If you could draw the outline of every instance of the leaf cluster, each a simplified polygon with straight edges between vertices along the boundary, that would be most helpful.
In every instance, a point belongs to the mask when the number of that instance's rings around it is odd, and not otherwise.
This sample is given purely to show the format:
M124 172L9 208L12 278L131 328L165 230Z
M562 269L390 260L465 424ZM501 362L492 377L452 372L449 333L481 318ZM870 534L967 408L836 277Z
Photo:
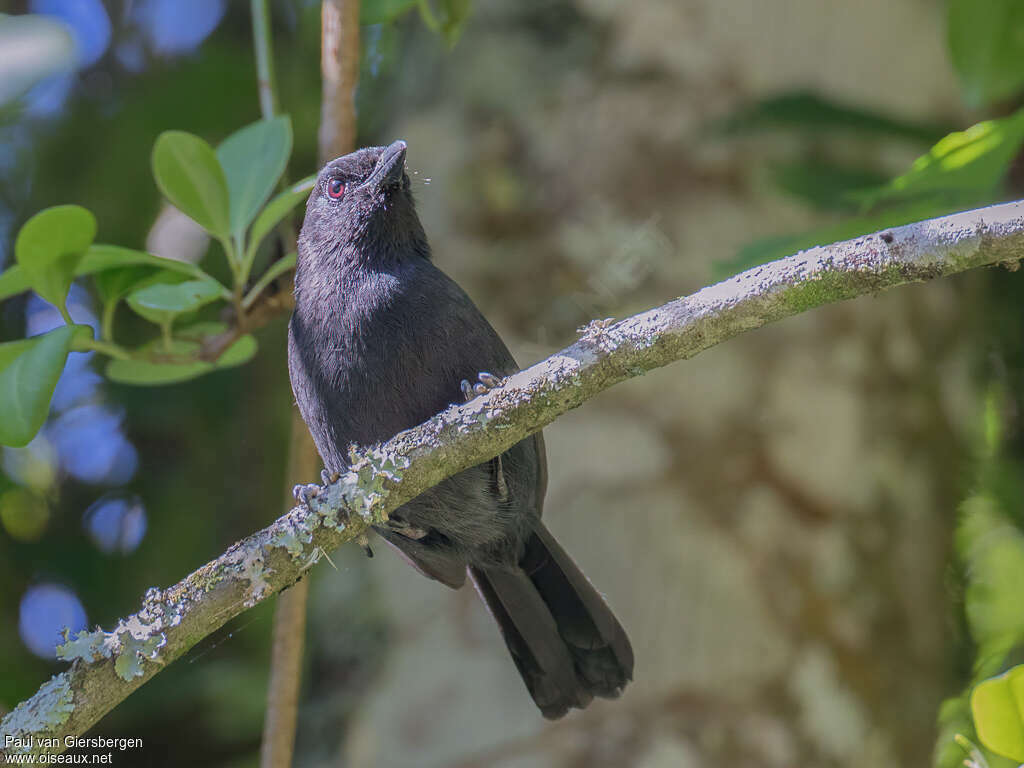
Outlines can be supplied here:
M312 176L271 197L286 167L292 146L291 124L285 115L247 125L224 140L215 150L201 138L185 132L170 131L160 134L152 150L152 169L157 186L169 202L200 225L222 245L232 280L223 284L197 265L115 245L94 243L98 226L91 211L76 205L58 205L38 212L21 227L15 242L15 264L0 274L0 301L30 289L59 309L66 325L42 335L0 345L0 444L19 446L27 444L43 425L56 384L70 352L94 351L110 357L105 374L114 381L138 385L166 384L194 378L217 369L242 364L254 355L258 346L252 334L243 334L213 359L204 359L204 341L227 331L227 324L202 320L201 311L210 305L233 309L236 323L276 278L295 266L294 253L274 262L250 288L249 281L259 246L312 190ZM73 280L88 277L102 309L99 339L90 327L73 324L66 300ZM114 315L121 303L159 329L159 335L133 349L121 345L114 338Z

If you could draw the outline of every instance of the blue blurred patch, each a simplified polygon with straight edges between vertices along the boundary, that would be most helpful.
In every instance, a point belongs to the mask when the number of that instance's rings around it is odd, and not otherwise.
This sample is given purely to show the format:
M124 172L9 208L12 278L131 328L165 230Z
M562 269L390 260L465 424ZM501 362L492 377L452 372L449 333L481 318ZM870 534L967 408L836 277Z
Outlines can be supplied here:
M41 118L54 117L60 113L77 79L76 73L64 73L44 79L31 88L24 98L24 112L32 117Z
M120 485L130 480L138 467L138 458L134 447L124 436L121 430L122 413L109 406L96 404L88 404L68 409L45 427L45 434L56 449L61 469L81 481L96 484Z
M142 28L154 52L163 55L186 54L198 47L215 29L224 15L226 8L225 0L144 0L137 5L133 16Z
M87 616L81 603L71 590L63 586L55 584L40 584L27 589L22 598L19 610L19 633L23 642L32 653L44 659L55 659L55 646L62 641L61 632L65 627L74 633L87 627Z
M63 325L64 321L58 310L51 304L35 294L31 294L26 307L26 336L32 336L48 332ZM86 290L79 284L73 282L67 298L67 306L70 314L75 323L88 325L92 327L94 331L98 331L99 325L97 318L91 307L92 302Z
M76 64L79 69L94 65L103 55L110 44L112 32L111 22L101 0L31 0L29 7L30 12L59 18L69 26L75 44ZM24 97L24 109L29 116L40 118L54 117L59 114L78 78L75 71L49 77L35 85Z
M136 74L142 72L146 64L145 50L141 42L135 39L131 39L118 43L115 49L115 56L120 65L126 70Z
M130 554L138 547L145 535L147 528L147 518L145 508L141 498L137 495L123 492L113 492L105 495L92 504L83 515L83 525L94 543L104 554Z
M109 45L111 37L111 23L105 8L100 0L31 0L29 7L30 12L56 17L69 24L75 43L79 67L87 67L98 61Z

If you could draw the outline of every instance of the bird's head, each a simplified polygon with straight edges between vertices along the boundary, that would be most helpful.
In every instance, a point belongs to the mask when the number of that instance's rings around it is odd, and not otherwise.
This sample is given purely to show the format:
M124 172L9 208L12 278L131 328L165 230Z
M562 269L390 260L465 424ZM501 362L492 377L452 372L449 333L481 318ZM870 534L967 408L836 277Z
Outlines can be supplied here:
M330 161L320 172L307 204L306 214L299 240L299 264L315 259L319 266L329 268L340 261L376 261L429 255L426 238L416 212L405 167L406 145L405 141L396 141L386 147L368 147Z

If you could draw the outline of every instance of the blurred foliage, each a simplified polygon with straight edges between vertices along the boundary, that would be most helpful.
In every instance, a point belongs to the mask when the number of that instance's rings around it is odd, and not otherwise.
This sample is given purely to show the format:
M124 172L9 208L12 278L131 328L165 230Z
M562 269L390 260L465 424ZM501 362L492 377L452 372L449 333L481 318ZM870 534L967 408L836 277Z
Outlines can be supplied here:
M363 25L390 24L411 10L417 9L424 24L443 39L450 48L456 44L472 9L472 0L433 0L437 7L432 7L432 0L364 0L360 7L360 20Z
M1019 110L1009 117L981 122L965 130L948 134L917 159L907 171L885 182L882 172L824 162L797 161L774 172L773 180L781 190L815 207L844 213L855 209L859 215L841 219L833 225L816 231L765 238L743 248L734 259L722 263L716 272L722 277L812 247L956 211L991 203L1005 198L1007 177L1024 141L1024 110ZM834 130L835 123L814 119L815 130ZM853 125L862 124L865 119L859 112Z
M835 102L813 92L797 91L768 98L742 108L732 115L716 123L712 129L725 136L738 136L754 134L770 130L798 132L805 135L836 134L859 139L869 138L900 139L926 143L938 141L951 128L940 124L927 124L905 121L867 109Z
M961 765L963 751L950 741L954 733L980 739L984 748L982 752L991 768L1016 765L999 754L1009 754L999 748L1006 742L997 735L993 744L986 734L1001 734L1024 728L1024 719L1019 711L981 705L986 715L985 728L973 721L971 710L978 714L977 691L985 685L982 681L1003 669L1024 651L1024 613L1020 609L1020 595L1024 593L1024 481L1021 474L1021 458L1007 453L1005 432L1006 412L1013 402L1003 383L993 383L989 389L978 431L973 490L962 504L955 539L955 549L959 558L964 586L963 603L968 632L974 647L974 658L969 687L960 696L946 702L940 712L940 739L936 753L937 766Z
M1024 5L1014 0L950 0L947 19L949 53L970 106L997 104L1014 111L939 137L932 126L913 124L868 109L831 103L825 97L801 92L778 96L742 109L715 127L727 138L781 130L811 140L814 154L774 167L769 178L780 191L836 218L835 222L815 231L771 236L751 243L716 269L719 278L812 247L944 214L1018 197L1022 190L1014 172L1021 159L1024 130ZM971 493L962 503L955 542L965 622L972 646L972 670L963 693L946 701L939 712L935 764L944 768L964 764L1004 768L1024 761L1024 695L1020 695L1020 671L985 681L1024 657L1024 484L1024 450L1006 437L1006 429L1019 430L1015 415L1020 407L1020 380L1010 385L997 376L990 382L982 415ZM904 171L886 179L883 169L831 160L828 139L838 134L844 138L843 157L849 157L849 142L929 142L932 146ZM1004 369L1019 372L1024 361L1019 333L1006 331L1019 325L1019 302L1009 300L991 305L991 333L999 339Z
M948 11L948 42L951 58L963 85L965 100L972 106L981 106L1017 97L1024 86L1024 38L1020 31L1024 26L1024 5L1016 0L950 0Z

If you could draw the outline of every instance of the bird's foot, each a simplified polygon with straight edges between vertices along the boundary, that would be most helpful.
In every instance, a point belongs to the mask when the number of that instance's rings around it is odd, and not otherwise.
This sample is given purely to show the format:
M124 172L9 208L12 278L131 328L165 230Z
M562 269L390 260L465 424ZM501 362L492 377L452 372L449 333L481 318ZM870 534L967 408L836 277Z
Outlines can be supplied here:
M464 399L467 402L477 396L485 394L492 389L499 386L503 383L501 378L485 371L478 374L478 382L474 384L465 379L461 381L460 386Z
M478 377L478 383L472 384L467 380L461 380L460 387L465 401L468 402L478 395L482 395L497 387L501 386L503 382L501 378L487 372L479 372ZM500 501L508 501L509 494L503 470L502 458L500 454L493 461L495 481L495 489Z
M336 482L340 477L340 473L336 471L334 472L329 472L325 468L321 473L321 481L322 485L327 485L331 483Z
M308 506L309 500L317 496L322 488L318 485L314 484L298 484L293 487L292 492L295 499L303 506Z

